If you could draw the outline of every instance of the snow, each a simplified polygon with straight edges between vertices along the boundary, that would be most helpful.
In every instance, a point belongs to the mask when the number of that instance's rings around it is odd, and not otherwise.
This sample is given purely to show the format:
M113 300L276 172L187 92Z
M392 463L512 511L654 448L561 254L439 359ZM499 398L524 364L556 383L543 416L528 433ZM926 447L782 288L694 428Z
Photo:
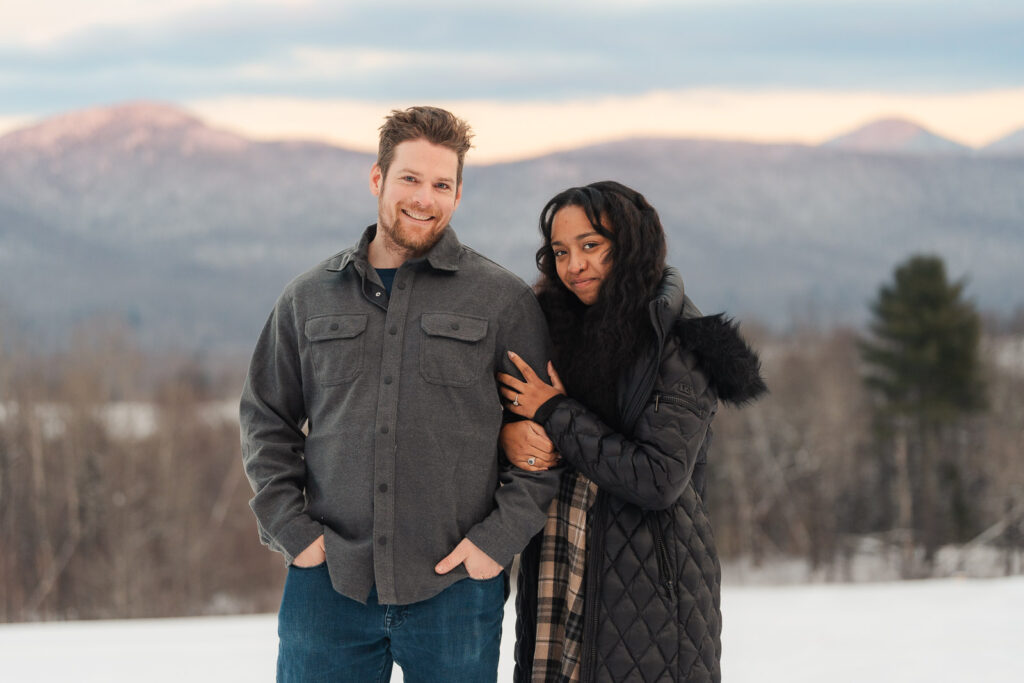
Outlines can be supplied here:
M983 580L949 579L913 582L770 587L727 587L723 592L724 631L723 679L728 683L784 681L798 683L983 681L989 683L1020 681L1024 660L1024 577ZM273 681L276 652L276 621L273 615L235 617L47 623L0 625L0 678L5 681L32 682L68 681L104 683L202 681L259 683ZM511 599L506 610L500 681L511 681L514 613ZM402 679L396 666L394 682Z
M1024 577L993 579L947 579L897 583L794 586L771 588L733 588L723 591L723 679L727 681L858 682L897 681L902 683L956 681L995 683L1022 680L1024 660Z

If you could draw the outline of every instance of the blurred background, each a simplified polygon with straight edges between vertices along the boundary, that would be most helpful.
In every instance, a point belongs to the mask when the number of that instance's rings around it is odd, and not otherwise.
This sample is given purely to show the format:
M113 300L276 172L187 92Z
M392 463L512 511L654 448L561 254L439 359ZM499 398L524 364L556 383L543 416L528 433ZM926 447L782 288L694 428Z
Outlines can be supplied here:
M461 240L533 282L539 208L561 188L616 178L642 191L659 211L689 294L704 311L735 315L760 352L772 395L750 408L719 414L709 470L709 504L724 566L725 592L746 587L1021 575L1024 542L1024 307L1024 5L1014 1L680 0L520 2L492 6L461 1L173 0L150 2L40 0L0 3L0 622L273 613L280 596L284 563L258 543L238 447L237 400L252 345L278 294L292 277L352 243L377 214L367 180L382 119L392 108L438 104L469 120L477 133L454 226Z

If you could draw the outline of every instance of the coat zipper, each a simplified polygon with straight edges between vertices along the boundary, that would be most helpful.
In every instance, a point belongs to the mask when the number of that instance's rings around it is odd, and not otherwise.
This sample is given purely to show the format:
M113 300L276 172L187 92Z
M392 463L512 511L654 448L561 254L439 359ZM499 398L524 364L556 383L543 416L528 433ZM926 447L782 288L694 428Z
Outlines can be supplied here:
M593 683L596 663L596 649L595 645L599 616L601 577L600 573L602 568L599 563L603 556L605 536L604 531L604 519L606 506L604 493L599 488L594 505L594 529L601 529L600 533L588 534L589 545L586 569L586 593L584 599L585 618L584 629L582 636L581 673L580 679L582 683ZM660 367L660 356L665 343L665 332L652 313L652 322L657 338L654 350L655 355L648 360L637 388L622 413L624 430L631 432L643 408L650 399Z
M654 394L655 412L658 412L661 403L671 404L684 407L692 410L696 412L700 412L699 405L695 399L687 397L680 397L673 395L667 395L657 392Z

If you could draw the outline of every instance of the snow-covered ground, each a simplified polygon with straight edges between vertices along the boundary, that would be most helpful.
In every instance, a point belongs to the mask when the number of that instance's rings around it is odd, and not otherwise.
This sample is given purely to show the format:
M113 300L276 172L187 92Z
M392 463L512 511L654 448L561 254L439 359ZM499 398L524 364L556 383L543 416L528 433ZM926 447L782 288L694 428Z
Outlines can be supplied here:
M727 587L723 593L724 631L723 677L726 683L763 683L924 682L1015 683L1024 679L1024 577L981 580L951 579L895 583L765 587ZM215 682L273 682L276 645L274 615L234 617L0 625L0 680L13 682L64 681L108 683ZM500 681L511 681L513 626L511 600L506 612ZM396 667L395 681L402 680Z

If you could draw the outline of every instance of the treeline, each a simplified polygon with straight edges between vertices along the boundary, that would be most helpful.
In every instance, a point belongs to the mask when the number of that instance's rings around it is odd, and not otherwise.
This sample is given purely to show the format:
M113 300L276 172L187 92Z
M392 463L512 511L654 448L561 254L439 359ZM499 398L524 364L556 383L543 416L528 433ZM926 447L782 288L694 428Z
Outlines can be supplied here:
M764 371L772 393L767 399L738 411L725 408L718 415L708 470L709 506L720 552L726 561L746 558L756 564L786 557L807 559L810 569L827 580L858 579L852 563L856 555L869 549L890 558L895 576L918 577L935 575L935 553L944 545L958 545L958 552L968 552L972 541L998 551L1003 573L1022 572L1024 535L1024 369L999 367L992 352L999 341L1024 338L1024 331L1013 337L985 337L984 363L990 406L987 412L955 426L942 452L920 453L921 467L930 467L937 478L937 499L917 502L919 522L937 524L929 549L920 533L901 518L896 443L879 439L874 430L871 398L863 382L857 332L847 329L820 330L808 329L780 336L759 332L752 335L762 350ZM915 484L923 485L924 473L916 469Z
M1024 373L1024 314L985 324L964 295L964 281L949 282L940 258L916 255L900 265L870 305L872 316L867 329L804 329L782 336L753 332L755 346L760 347L771 397L739 412L726 410L719 420L709 477L709 506L723 557L754 562L783 557L805 558L813 575L836 580L864 578L854 562L868 552L888 567L881 575L912 578L963 573L1012 573L1024 570ZM969 567L977 550L988 550L987 567ZM938 563L944 547L952 551Z
M0 620L147 617L275 610L284 574L281 558L260 546L247 502L251 494L241 468L235 407L246 359L207 360L141 351L126 328L99 320L76 334L64 352L39 354L16 340L0 340ZM901 577L934 575L937 552L950 543L963 551L980 545L999 553L1001 572L1021 571L1024 506L1024 325L1019 321L989 321L980 340L978 369L984 382L985 407L944 418L938 431L897 430L880 419L882 402L869 383L864 343L874 337L862 330L806 328L780 335L747 321L743 331L760 351L771 395L740 411L723 408L717 420L709 466L709 505L722 560L770 563L779 558L801 558L825 580L857 579L852 562L867 544L893 560ZM910 425L908 413L895 424Z
M7 621L77 618L149 617L272 610L278 600L282 561L259 545L247 501L251 493L240 468L237 421L225 412L223 401L237 392L237 372L215 374L193 359L142 353L122 326L98 321L76 335L68 351L40 356L9 342L0 356L0 617Z

